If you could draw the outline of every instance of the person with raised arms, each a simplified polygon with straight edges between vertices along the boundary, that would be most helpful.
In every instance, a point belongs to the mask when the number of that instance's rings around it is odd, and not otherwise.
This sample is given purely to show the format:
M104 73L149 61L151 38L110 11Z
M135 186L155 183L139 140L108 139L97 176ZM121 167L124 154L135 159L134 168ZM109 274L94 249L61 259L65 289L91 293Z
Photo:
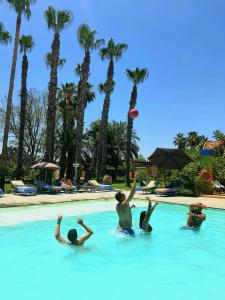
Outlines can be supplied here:
M55 229L55 237L59 243L66 244L64 245L71 246L79 246L83 245L85 241L89 239L93 233L93 231L86 225L84 223L82 219L78 219L77 222L78 224L84 228L87 232L87 233L78 238L77 230L75 229L70 229L68 232L67 237L69 241L68 241L60 235L60 227L63 216L59 215Z
M116 210L119 218L118 230L123 233L132 236L134 235L134 231L132 228L132 214L131 209L135 207L135 205L130 205L130 201L132 200L135 193L136 181L137 173L136 171L134 178L133 184L130 192L127 198L124 192L118 192L115 194L115 198L118 202L116 206Z
M158 202L155 202L152 206L152 203L149 197L146 197L146 200L149 202L148 205L147 211L143 211L140 213L139 226L142 230L146 232L150 232L152 231L152 227L149 223L150 218L155 208L158 204Z

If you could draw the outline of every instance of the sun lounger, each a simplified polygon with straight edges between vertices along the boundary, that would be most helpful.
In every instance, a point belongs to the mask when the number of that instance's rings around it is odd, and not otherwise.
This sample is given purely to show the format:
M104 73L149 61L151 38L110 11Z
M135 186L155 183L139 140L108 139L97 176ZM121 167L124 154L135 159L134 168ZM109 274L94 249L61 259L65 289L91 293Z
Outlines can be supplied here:
M37 187L39 192L54 193L60 193L62 190L63 189L59 186L49 185L47 184L43 181L39 181L35 184L37 184Z
M143 194L144 193L149 193L147 192L152 193L153 193L155 189L156 185L155 181L153 180L154 181L150 181L147 186L142 187Z
M168 186L164 188L156 188L155 190L155 194L159 196L173 196L177 194L180 190L180 187L178 186Z
M98 182L95 180L89 180L88 183L83 185L82 188L83 190L89 192L87 191L93 192L98 191L100 190L99 186L100 186Z
M213 184L213 188L216 192L223 193L225 192L225 188L224 185L223 185L217 180L215 180L211 183Z
M144 186L136 186L135 189L135 191L142 191L143 187Z
M100 184L99 187L99 189L105 191L109 191L113 190L113 189L112 185L106 185Z
M61 190L65 192L66 193L72 193L76 192L76 187L72 185L73 186L62 184L61 186Z
M61 182L61 187L62 191L64 191L66 193L72 193L76 192L76 186L74 185L73 184L70 180L63 179L59 182Z
M37 193L37 188L28 186L25 185L22 180L12 180L11 183L14 189L15 193L17 193L21 195L36 195Z
M85 191L108 191L113 190L112 185L106 185L100 184L95 180L89 180L87 184L82 187Z

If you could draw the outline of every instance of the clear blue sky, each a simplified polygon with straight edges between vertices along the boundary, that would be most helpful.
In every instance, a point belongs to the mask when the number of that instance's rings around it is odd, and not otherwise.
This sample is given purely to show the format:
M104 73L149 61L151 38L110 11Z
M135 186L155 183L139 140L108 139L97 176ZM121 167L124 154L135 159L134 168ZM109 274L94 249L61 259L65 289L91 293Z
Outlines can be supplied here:
M146 67L150 70L150 75L147 81L139 86L137 108L140 114L134 125L140 138L140 152L146 157L157 147L171 147L173 138L178 132L186 133L193 130L211 137L213 130L218 129L225 131L224 113L225 109L225 0L217 0L101 0L37 0L37 4L32 7L32 16L29 23L23 18L22 34L32 34L35 40L36 47L29 56L30 65L28 85L39 90L46 90L49 79L49 71L44 64L44 56L50 49L53 36L52 32L48 31L43 15L46 8L51 5L58 9L69 9L73 11L74 17L73 23L61 36L61 57L67 58L67 64L59 73L59 83L78 81L73 72L75 65L83 60L83 53L77 41L76 34L78 26L82 23L87 23L92 29L96 29L98 33L97 37L107 40L112 37L117 42L124 42L128 44L129 48L122 58L115 66L115 74L116 88L112 98L110 114L110 120L126 120L130 95L132 86L126 77L125 68ZM95 87L97 96L95 102L88 107L85 120L87 126L101 115L103 96L98 93L96 87L99 82L103 82L106 76L107 62L101 62L97 52L92 54L91 75L90 81ZM12 53L12 45L7 47L0 45L0 99L7 93ZM16 15L7 5L5 0L0 0L0 21L4 23L7 29L14 35ZM21 55L19 55L15 86L14 101L18 101L17 97L20 86Z

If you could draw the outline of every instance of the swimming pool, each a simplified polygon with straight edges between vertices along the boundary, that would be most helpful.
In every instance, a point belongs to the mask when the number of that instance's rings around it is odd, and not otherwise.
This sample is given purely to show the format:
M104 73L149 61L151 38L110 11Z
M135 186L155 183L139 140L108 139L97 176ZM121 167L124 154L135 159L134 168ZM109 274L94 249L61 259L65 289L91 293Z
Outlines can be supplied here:
M0 227L1 252L0 267L0 287L1 299L6 300L18 299L24 300L79 299L83 300L92 299L125 300L146 299L162 300L166 299L181 300L189 299L193 300L201 298L205 300L213 299L220 300L225 299L224 289L225 275L225 245L224 241L225 231L225 212L217 210L207 210L207 219L199 231L179 229L185 222L187 207L177 205L161 204L156 208L151 221L154 230L150 235L144 234L138 229L138 215L143 208L139 207L133 210L135 230L136 234L135 238L124 237L116 233L117 218L111 203L104 212L95 212L94 208L84 217L85 221L94 231L93 237L82 247L75 250L62 246L55 241L54 237L55 219L45 220ZM70 211L70 206L58 206L52 207L31 208L29 212L37 215L44 211L49 211L45 217L52 218L50 210L61 212ZM62 232L64 236L69 228L74 227L78 229L78 234L83 232L76 223L74 226L74 217L66 217L62 222ZM26 208L11 210L1 210L0 218L4 220L4 216L26 214ZM84 204L78 204L72 206L71 211L75 207L79 215L84 214ZM1 225L6 224L5 220Z

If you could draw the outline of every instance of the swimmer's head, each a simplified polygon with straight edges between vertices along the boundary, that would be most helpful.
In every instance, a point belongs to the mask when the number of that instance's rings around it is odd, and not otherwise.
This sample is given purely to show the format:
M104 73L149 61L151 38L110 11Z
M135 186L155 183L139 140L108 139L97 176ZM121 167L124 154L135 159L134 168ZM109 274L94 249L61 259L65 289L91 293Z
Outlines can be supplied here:
M115 194L115 199L119 202L123 202L121 201L125 200L126 197L124 193L120 192L118 192Z
M139 226L142 230L142 225L143 221L146 216L146 211L142 211L140 214L139 222Z
M75 244L77 240L78 235L77 234L77 230L75 229L70 229L68 232L67 237L69 241L73 244Z
M202 213L202 209L200 208L195 208L192 212L195 214L201 214Z

